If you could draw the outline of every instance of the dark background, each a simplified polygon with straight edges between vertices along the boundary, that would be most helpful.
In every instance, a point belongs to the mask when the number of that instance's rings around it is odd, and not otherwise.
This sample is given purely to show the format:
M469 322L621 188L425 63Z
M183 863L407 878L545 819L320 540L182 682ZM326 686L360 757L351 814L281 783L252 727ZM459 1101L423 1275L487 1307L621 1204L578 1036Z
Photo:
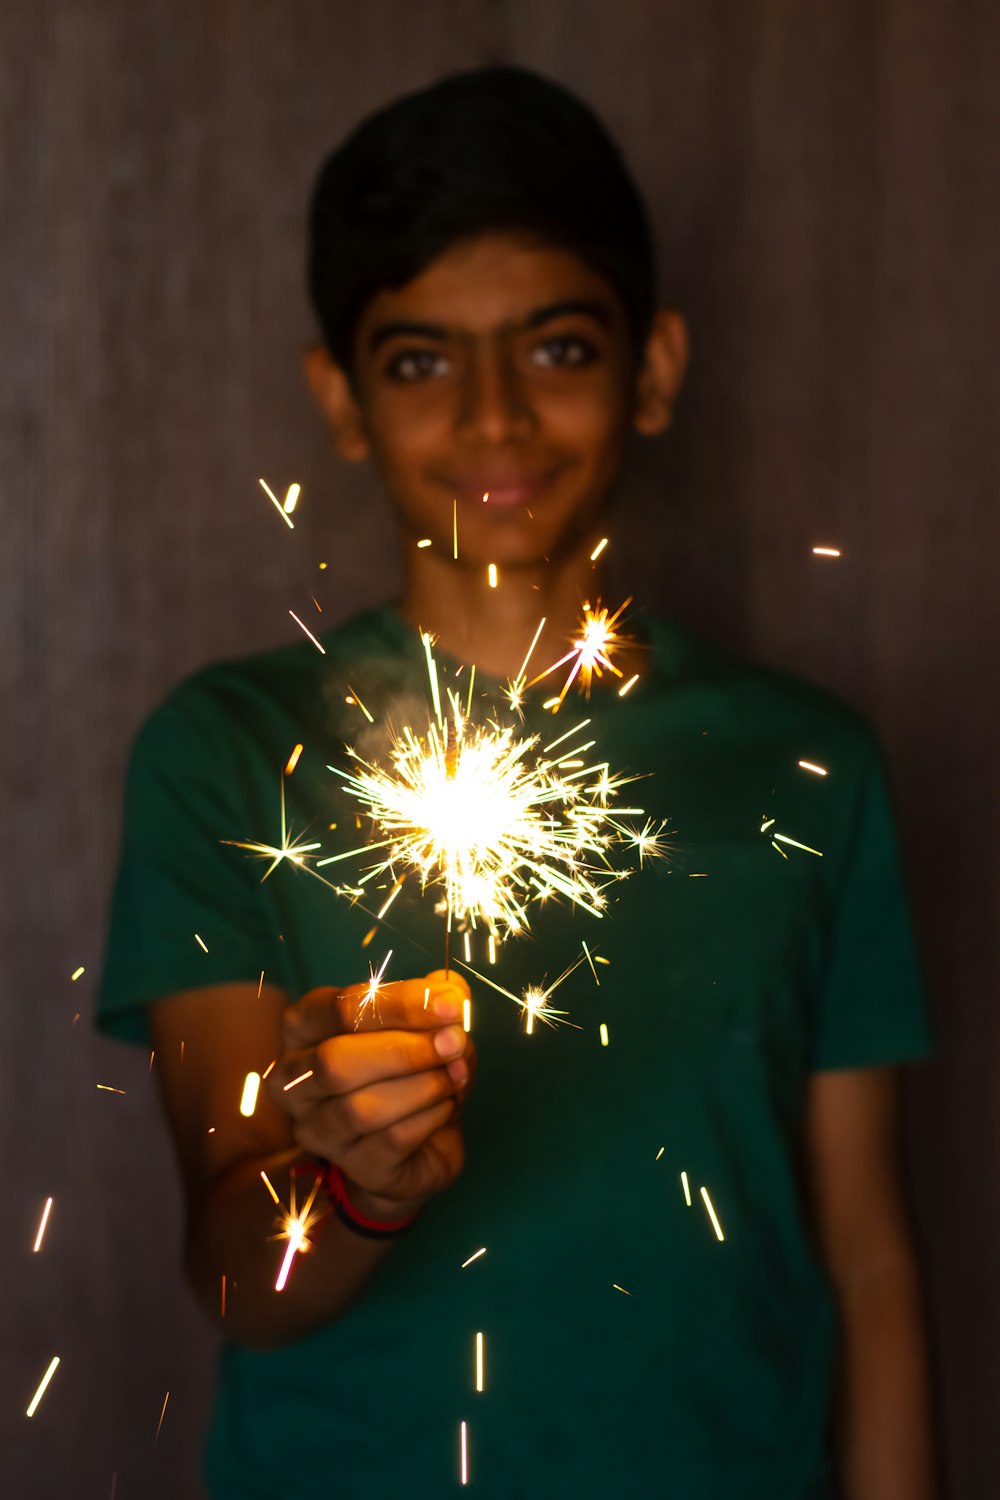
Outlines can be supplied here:
M397 93L474 62L514 59L552 74L592 101L620 139L651 205L667 292L690 318L695 359L673 434L636 452L615 534L615 564L630 592L745 653L825 683L872 715L890 756L936 1031L937 1059L911 1079L907 1153L925 1262L952 1497L993 1494L999 1465L997 1017L998 462L1000 7L988 3L633 0L289 0L13 0L0 17L0 495L2 499L0 815L3 843L0 1043L5 1201L0 1238L0 1449L10 1494L156 1500L193 1495L210 1381L210 1337L178 1280L179 1201L145 1055L95 1039L89 1027L128 745L141 719L170 685L201 662L286 640L314 591L330 622L386 595L397 577L385 506L369 473L342 467L305 395L296 362L312 328L302 289L304 204L318 160L360 116ZM286 532L256 482L303 483L297 532ZM23 1410L54 1353L63 1361L34 1420ZM56 1197L43 1253L30 1252L46 1195ZM840 545L841 561L814 559L815 543Z

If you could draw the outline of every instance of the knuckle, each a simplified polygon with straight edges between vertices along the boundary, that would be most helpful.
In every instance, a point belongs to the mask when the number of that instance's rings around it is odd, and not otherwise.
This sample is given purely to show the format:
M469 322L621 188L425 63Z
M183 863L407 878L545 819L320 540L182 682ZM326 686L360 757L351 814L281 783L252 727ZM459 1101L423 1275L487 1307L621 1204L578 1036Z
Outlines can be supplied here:
M347 1037L335 1036L320 1045L316 1050L316 1071L320 1074L322 1081L336 1093L344 1091L350 1087L350 1054Z

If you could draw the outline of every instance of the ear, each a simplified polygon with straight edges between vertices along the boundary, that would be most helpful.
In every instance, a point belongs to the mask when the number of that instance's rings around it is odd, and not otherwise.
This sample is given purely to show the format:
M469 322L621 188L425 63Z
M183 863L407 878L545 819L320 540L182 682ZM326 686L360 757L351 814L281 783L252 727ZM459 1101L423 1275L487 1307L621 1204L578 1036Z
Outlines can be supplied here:
M362 411L346 373L331 357L323 345L311 345L304 353L303 366L306 379L314 400L332 428L337 448L342 457L351 462L359 462L368 456L369 444Z
M636 379L633 424L636 431L645 436L657 435L669 427L688 365L689 347L687 327L680 314L670 309L659 309L654 315L641 366Z

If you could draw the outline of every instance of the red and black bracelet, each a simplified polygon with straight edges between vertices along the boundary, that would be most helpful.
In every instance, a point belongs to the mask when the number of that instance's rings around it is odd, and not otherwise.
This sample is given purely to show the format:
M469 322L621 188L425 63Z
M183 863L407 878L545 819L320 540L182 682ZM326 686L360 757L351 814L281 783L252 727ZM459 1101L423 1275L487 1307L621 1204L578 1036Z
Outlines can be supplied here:
M362 1237L374 1240L387 1240L397 1237L410 1229L417 1220L420 1214L397 1220L377 1220L362 1214L351 1201L343 1174L335 1164L321 1161L318 1165L322 1174L322 1184L330 1200L334 1214L345 1227Z

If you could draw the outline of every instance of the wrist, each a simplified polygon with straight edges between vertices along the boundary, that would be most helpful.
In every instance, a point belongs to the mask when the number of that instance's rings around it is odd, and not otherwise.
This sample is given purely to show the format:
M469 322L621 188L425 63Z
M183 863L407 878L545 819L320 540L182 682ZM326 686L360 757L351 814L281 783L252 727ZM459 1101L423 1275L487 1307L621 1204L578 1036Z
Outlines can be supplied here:
M330 1200L335 1216L352 1232L371 1239L391 1239L406 1232L418 1218L425 1199L393 1199L368 1191L347 1177L335 1163L321 1162L320 1167L322 1183Z

